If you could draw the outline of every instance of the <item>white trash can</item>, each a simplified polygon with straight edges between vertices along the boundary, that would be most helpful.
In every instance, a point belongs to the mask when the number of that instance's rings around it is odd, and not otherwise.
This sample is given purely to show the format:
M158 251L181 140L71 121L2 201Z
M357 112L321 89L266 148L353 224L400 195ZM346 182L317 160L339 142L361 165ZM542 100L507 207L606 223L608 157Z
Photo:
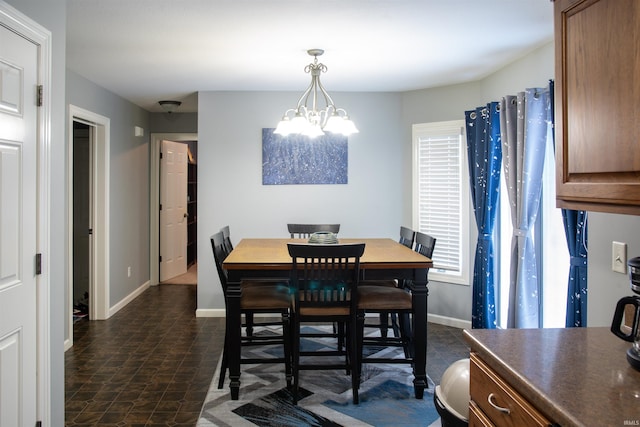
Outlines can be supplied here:
M464 427L468 426L468 421L470 394L469 388L470 380L469 365L470 359L466 358L457 361L450 365L444 372L440 385L435 387L434 398L434 402L437 410L440 415L442 427Z

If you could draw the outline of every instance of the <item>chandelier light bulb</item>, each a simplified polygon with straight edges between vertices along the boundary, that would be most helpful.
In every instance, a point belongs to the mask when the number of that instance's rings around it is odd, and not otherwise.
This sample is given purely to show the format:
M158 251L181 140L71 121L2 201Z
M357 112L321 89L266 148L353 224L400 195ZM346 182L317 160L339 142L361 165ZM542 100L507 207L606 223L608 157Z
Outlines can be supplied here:
M324 133L319 124L313 124L309 126L301 133L311 138L313 138L324 135Z
M275 130L274 131L275 134L280 134L278 135L286 136L293 132L291 132L291 122L290 120L286 115L278 124Z

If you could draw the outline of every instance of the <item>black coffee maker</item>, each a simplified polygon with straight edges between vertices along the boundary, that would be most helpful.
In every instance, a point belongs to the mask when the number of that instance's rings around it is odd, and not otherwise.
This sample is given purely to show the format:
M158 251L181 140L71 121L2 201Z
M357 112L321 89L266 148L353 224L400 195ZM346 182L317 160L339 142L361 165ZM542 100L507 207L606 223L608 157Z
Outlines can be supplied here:
M633 368L640 371L640 296L629 296L618 301L612 323L611 330L615 335L624 340L634 344L627 352L627 359ZM629 259L628 264L631 290L637 294L640 295L640 257ZM631 324L625 321L625 312L629 315L633 312L633 318Z

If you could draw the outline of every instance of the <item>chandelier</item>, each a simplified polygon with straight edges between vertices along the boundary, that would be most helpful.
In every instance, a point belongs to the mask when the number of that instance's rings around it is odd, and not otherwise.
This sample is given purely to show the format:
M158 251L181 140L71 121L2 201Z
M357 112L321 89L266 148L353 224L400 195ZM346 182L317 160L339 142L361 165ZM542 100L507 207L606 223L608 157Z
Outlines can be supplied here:
M301 134L311 137L321 136L326 132L341 134L346 136L360 132L349 118L345 110L341 108L337 108L329 95L320 82L320 74L327 71L327 67L323 64L318 62L318 57L325 52L321 49L309 49L308 54L314 57L314 62L305 67L305 72L311 74L311 83L300 98L295 109L287 110L273 133L285 136L292 134ZM324 108L320 109L318 103L324 100Z

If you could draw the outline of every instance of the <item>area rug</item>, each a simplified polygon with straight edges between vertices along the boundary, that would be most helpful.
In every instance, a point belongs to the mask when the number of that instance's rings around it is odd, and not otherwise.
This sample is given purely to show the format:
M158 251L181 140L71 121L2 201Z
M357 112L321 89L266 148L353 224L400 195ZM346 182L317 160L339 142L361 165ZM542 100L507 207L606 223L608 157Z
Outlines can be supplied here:
M440 427L440 419L433 402L434 383L430 380L422 400L414 398L413 375L410 367L402 364L364 364L360 389L360 402L357 406L353 404L350 377L343 371L301 371L298 405L294 405L291 394L287 389L282 364L242 365L240 399L236 401L230 399L228 376L222 389L217 388L220 366L219 362L201 412L197 427L256 426L276 427L323 426L331 427L336 426L415 426ZM325 339L306 338L302 345L304 349L318 349L332 344ZM277 355L280 349L276 347L243 348L244 357L250 352L272 355ZM387 357L400 356L398 348L373 348L368 351ZM257 333L268 334L275 332L264 328Z

